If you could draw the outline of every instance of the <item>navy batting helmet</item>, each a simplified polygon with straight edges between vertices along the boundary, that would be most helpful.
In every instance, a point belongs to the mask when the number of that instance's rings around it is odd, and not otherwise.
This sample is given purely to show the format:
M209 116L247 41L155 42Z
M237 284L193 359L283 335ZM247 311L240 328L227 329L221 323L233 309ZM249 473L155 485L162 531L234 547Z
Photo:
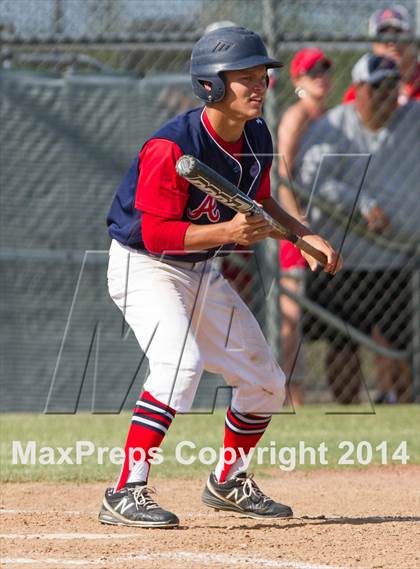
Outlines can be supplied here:
M280 62L269 57L265 46L260 36L256 33L242 27L235 27L217 29L204 35L193 47L191 59L191 72L193 91L201 99L208 102L217 102L222 100L225 94L225 87L223 72L238 70L264 65L268 68L283 67ZM212 86L209 91L204 88L204 82L208 82Z

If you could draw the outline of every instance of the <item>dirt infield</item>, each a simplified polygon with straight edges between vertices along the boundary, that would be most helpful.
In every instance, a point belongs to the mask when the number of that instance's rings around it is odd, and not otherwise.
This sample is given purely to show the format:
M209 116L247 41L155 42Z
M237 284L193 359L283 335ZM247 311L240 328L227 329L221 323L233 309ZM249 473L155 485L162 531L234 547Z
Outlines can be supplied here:
M372 467L366 470L280 473L274 477L260 480L261 486L266 493L293 506L296 517L290 520L261 522L236 515L208 510L200 501L202 481L160 481L158 489L160 503L179 514L182 525L178 530L147 530L99 525L96 519L104 488L103 484L8 483L2 486L0 512L1 530L0 541L2 566L9 568L70 567L86 567L159 569L163 567L197 569L206 567L225 568L339 569L347 567L393 569L414 569L420 566L418 551L420 508L420 466Z

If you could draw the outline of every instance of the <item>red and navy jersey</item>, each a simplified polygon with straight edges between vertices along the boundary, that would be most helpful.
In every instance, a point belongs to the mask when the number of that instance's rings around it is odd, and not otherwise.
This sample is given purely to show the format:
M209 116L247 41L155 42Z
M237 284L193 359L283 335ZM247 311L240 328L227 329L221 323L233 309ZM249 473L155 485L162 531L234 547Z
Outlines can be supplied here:
M247 122L243 133L240 156L231 153L220 143L205 114L205 110L201 107L179 115L165 124L150 137L143 146L139 156L135 159L117 191L107 217L109 235L123 244L140 251L161 256L162 252L147 239L148 228L153 220L173 222L165 226L166 239L165 258L196 262L210 257L224 249L231 250L233 245L201 252L186 253L176 236L171 240L166 237L172 235L170 228L180 227L176 231L183 236L190 223L201 224L219 223L231 220L236 215L234 211L218 202L177 175L175 171L176 159L183 154L193 155L208 165L238 187L252 199L256 199L261 185L269 187L269 172L272 160L272 143L270 134L264 120L259 118ZM164 159L158 155L159 144L165 154Z

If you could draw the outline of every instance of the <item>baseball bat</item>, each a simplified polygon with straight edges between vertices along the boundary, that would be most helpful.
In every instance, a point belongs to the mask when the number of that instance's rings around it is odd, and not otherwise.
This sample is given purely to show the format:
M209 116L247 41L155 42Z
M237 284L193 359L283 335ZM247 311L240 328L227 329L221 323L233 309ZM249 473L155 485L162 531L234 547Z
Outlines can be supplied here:
M183 155L178 160L176 164L176 169L177 173L199 189L210 195L223 204L238 212L246 214L257 214L262 216L267 222L271 226L281 235L281 238L291 241L297 248L309 254L325 266L327 263L327 257L323 253L306 242L300 237L289 231L263 209L256 204L253 200L233 184L215 171L210 167L191 155Z

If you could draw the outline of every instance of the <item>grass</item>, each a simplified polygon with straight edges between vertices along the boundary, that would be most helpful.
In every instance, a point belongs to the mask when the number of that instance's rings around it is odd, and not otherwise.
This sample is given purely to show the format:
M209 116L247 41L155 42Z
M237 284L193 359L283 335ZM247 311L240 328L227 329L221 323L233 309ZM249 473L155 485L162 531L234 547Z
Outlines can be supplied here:
M402 441L406 441L410 464L420 464L419 407L414 405L383 406L376 408L375 414L359 414L371 410L361 407L345 407L309 405L297 410L296 414L282 414L274 417L259 446L268 448L261 465L254 459L249 469L262 475L278 471L280 463L290 470L299 469L367 467L357 460L356 447L362 441L368 441L359 447L359 458L371 464L381 464L386 456L388 464L402 464L397 460L392 460L392 455ZM54 481L95 481L116 479L120 467L109 460L109 449L123 445L130 418L128 412L120 415L93 415L89 414L57 415L3 414L0 419L1 444L0 449L0 480L5 481L49 480ZM218 411L212 415L184 415L176 418L162 447L163 464L153 467L154 477L184 478L205 477L214 464L204 464L197 459L189 466L180 464L175 455L176 446L183 441L190 441L196 448L184 447L182 455L186 458L197 456L202 447L211 447L218 450L222 443L224 412ZM40 464L39 457L46 463L54 457L46 451L39 452L42 447L73 447L68 456L76 463L75 441L88 441L95 445L94 455L82 459L81 464L63 464L57 464L61 456L58 450L53 451L56 464ZM20 441L24 450L29 440L36 442L36 464L12 464L12 441ZM309 450L305 455L296 451L296 465L293 460L293 450L282 450L281 461L278 453L283 446L298 449L302 442L308 447L318 448L323 442L329 450L325 453L326 465L320 464L319 453L315 457L315 464L310 464ZM347 447L339 449L341 441L350 441L356 446L349 458L356 462L352 465L338 464ZM102 464L98 464L97 447L108 447L103 455ZM211 451L205 451L204 459L212 460ZM367 453L369 444L373 450L371 461ZM381 451L374 448L384 441L386 442ZM270 451L273 456L274 466L270 466ZM299 464L299 458L303 458L304 464Z

